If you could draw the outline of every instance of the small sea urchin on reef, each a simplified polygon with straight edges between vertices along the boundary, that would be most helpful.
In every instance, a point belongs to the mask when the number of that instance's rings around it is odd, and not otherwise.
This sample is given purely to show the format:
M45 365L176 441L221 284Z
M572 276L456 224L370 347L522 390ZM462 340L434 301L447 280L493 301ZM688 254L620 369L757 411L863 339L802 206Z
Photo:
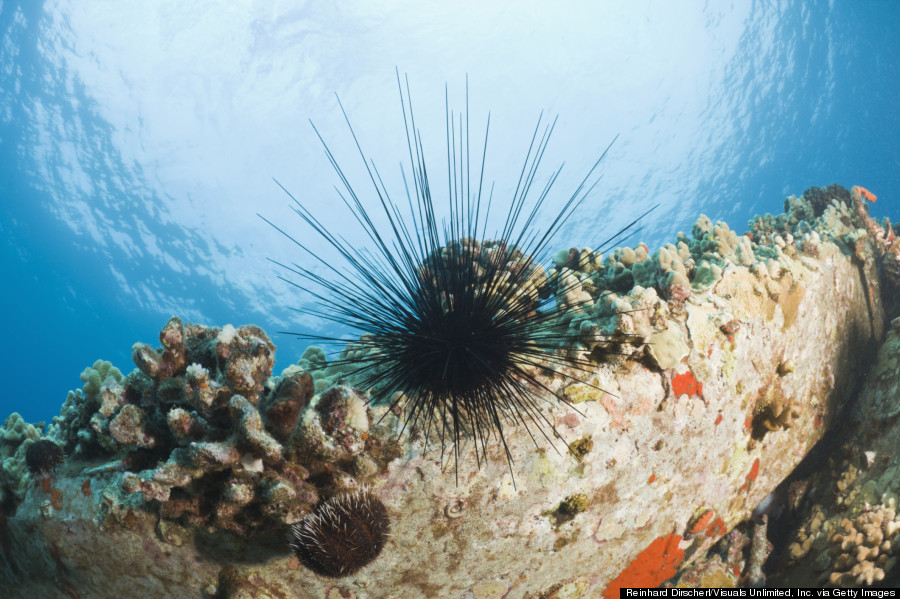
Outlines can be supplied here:
M339 254L349 268L338 268L266 218L261 217L317 260L329 274L327 278L306 267L276 263L313 285L304 287L319 301L319 308L299 311L352 329L360 339L293 333L305 339L328 343L353 343L355 351L336 360L351 383L370 392L373 403L386 403L403 410L404 427L422 427L426 440L436 438L443 451L451 446L457 477L461 442L471 439L479 465L496 439L502 447L512 472L512 457L504 437L508 426L522 426L537 444L535 429L546 439L562 438L542 410L542 402L555 395L539 374L542 369L568 378L591 367L587 359L561 353L566 329L552 303L556 295L567 309L585 309L597 299L582 291L576 277L547 276L541 263L548 263L550 241L597 184L596 170L609 148L602 153L556 215L547 219L539 214L562 168L553 171L535 199L531 200L540 163L556 121L547 125L539 118L525 156L524 164L500 230L490 238L487 231L493 189L485 190L484 169L490 120L488 115L479 170L470 169L468 99L465 115L451 112L445 95L448 200L437 202L426 168L423 142L415 122L407 79L405 89L397 75L412 175L411 186L404 170L408 212L391 197L373 161L366 158L342 104L341 109L374 189L380 214L370 214L317 129L313 126L343 187L338 194L373 244L375 252L351 246L343 236L329 231L313 213L285 189L294 202L293 210ZM637 219L602 244L618 241ZM377 227L375 216L386 219L388 227ZM444 206L450 211L447 220L438 215Z
M62 464L65 458L63 451L56 443L48 440L38 440L31 444L26 451L26 463L31 473L35 475L44 475L49 473Z
M352 575L376 559L384 547L390 531L390 522L386 508L379 499L364 489L334 497L320 504L313 513L291 527L290 544L300 562L314 572L322 576L334 578Z

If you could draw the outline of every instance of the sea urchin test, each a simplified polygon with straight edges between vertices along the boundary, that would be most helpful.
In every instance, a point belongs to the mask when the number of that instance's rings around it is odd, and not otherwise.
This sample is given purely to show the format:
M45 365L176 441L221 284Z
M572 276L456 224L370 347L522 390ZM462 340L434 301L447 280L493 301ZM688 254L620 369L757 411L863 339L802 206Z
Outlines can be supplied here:
M582 291L579 280L545 274L549 243L579 205L584 202L600 178L595 173L609 147L600 156L554 217L547 220L538 216L562 168L553 171L533 200L538 169L555 124L538 119L501 229L492 240L486 232L493 193L484 189L484 169L490 120L488 115L479 170L470 169L469 116L451 112L445 103L448 197L442 198L428 180L422 138L415 124L408 81L404 89L397 75L412 178L412 192L407 185L408 212L392 198L374 164L364 153L342 105L341 109L374 189L374 208L366 207L317 129L313 126L343 187L338 194L374 245L374 252L349 245L342 236L327 229L308 208L285 189L294 202L293 209L347 263L348 269L335 268L270 220L262 218L327 267L333 277L326 278L305 267L278 264L311 285L320 308L300 311L354 330L359 339L294 332L300 338L327 343L354 343L353 355L334 360L331 366L343 369L345 379L370 393L373 404L387 403L404 414L403 429L417 428L441 446L441 458L449 447L457 476L462 442L471 441L479 465L499 442L512 473L512 457L506 444L505 428L522 426L538 444L538 437L563 439L542 411L542 402L555 395L536 374L543 369L575 381L592 367L589 359L561 353L566 327L551 304L556 299L572 310L592 306L595 299ZM449 205L449 220L439 223L436 207ZM376 227L373 209L383 212L389 226ZM603 244L610 244L633 226L635 220ZM643 340L636 335L630 340L639 345Z

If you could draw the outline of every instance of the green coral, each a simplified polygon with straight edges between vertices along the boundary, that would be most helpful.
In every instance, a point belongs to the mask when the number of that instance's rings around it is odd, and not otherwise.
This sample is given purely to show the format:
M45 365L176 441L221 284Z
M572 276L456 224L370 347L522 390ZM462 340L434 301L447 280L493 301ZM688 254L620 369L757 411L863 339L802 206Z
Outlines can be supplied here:
M315 390L318 394L332 385L343 375L345 370L354 370L341 360L337 366L329 366L326 354L323 348L316 346L308 346L297 363L297 367L305 371L310 373L314 381ZM349 349L345 349L342 354L346 353Z
M112 378L117 383L121 384L124 378L121 372L111 362L103 360L96 360L92 367L88 367L81 373L80 378L84 383L82 390L89 401L96 401L104 384L109 384L108 378Z
M33 442L41 438L42 422L37 426L30 424L17 412L13 412L6 420L0 430L0 506L8 506L17 504L25 496L27 481L26 451Z
M298 361L298 365L308 372L323 370L328 366L327 357L323 348L316 346L308 346Z
M71 452L81 454L89 453L99 447L109 451L113 450L111 438L99 438L98 426L92 426L92 417L99 413L108 416L121 405L121 391L125 378L119 370L108 361L98 360L80 374L80 378L84 384L82 389L68 392L66 399L61 408L60 415L55 417L48 428L48 436L62 447L66 453Z

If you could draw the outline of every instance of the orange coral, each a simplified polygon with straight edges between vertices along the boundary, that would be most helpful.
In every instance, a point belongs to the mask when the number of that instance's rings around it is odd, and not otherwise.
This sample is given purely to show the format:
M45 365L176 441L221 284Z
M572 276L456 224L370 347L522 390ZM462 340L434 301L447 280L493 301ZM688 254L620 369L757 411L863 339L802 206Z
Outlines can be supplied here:
M861 196L865 199L871 202L876 202L877 196L868 190L862 187L856 186Z
M619 591L623 588L637 588L655 587L675 575L677 567L685 555L679 545L682 539L681 535L671 534L670 535L658 537L631 562L606 588L603 595L605 599L617 599L620 595Z
M720 517L716 517L716 518L708 527L705 533L707 537L714 537L724 535L727 531L724 521Z
M700 516L688 530L688 535L695 535L703 531L707 526L715 515L714 510L708 510Z
M758 474L759 470L760 462L759 458L756 458L753 463L750 471L746 477L747 480L755 480Z
M748 488L754 482L757 477L759 472L760 462L759 458L756 458L752 464L750 472L745 477L746 481L741 488Z
M727 532L724 520L716 515L715 511L710 509L704 512L699 516L694 519L687 529L686 538L691 538L702 533L707 537L715 537L723 535Z
M689 370L684 373L674 375L672 378L672 386L673 392L677 395L687 394L688 395L700 395L702 392L702 383L698 381L690 370Z

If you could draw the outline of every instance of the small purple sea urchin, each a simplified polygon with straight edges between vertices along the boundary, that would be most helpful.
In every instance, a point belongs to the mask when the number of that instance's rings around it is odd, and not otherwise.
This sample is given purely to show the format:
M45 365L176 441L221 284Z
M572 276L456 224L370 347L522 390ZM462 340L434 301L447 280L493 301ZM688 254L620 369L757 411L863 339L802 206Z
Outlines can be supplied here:
M47 440L38 440L30 445L27 449L25 458L27 466L32 474L36 475L49 473L63 463L65 457L61 448L54 442Z
M366 490L359 490L334 497L320 504L313 512L291 528L290 544L300 562L315 573L325 577L336 578L352 575L375 560L382 550L389 534L390 524L388 513L382 502Z
M275 263L302 278L305 284L283 279L313 294L322 308L299 311L352 329L360 338L291 333L314 342L354 344L353 356L334 360L350 381L371 393L372 402L404 410L404 427L422 427L427 441L433 432L443 450L451 445L457 477L461 441L472 440L479 466L491 447L501 446L512 473L512 457L505 438L506 427L523 427L531 439L561 437L541 408L554 394L537 374L542 369L573 380L567 367L589 373L593 366L588 358L560 354L570 334L552 302L582 284L576 277L548 279L541 263L548 264L550 241L600 180L594 174L609 147L600 156L556 215L545 218L538 214L561 170L553 171L535 200L530 201L538 169L555 123L536 126L501 231L487 235L493 190L482 189L490 114L487 121L480 171L470 169L468 115L451 113L446 104L448 199L436 201L427 172L421 136L415 124L407 80L405 92L397 75L412 174L411 183L403 172L408 210L390 196L373 161L364 154L342 105L341 109L374 189L379 215L369 213L315 126L328 158L344 187L338 194L374 245L374 251L351 246L342 235L331 232L292 194L293 210L340 255L347 268L338 267L267 219L261 217L320 263L330 278L298 265ZM611 245L636 223L638 218L601 245ZM567 309L579 309L596 298L584 299L584 293ZM385 218L389 226L378 228L372 216ZM449 208L449 219L441 219L439 209Z

